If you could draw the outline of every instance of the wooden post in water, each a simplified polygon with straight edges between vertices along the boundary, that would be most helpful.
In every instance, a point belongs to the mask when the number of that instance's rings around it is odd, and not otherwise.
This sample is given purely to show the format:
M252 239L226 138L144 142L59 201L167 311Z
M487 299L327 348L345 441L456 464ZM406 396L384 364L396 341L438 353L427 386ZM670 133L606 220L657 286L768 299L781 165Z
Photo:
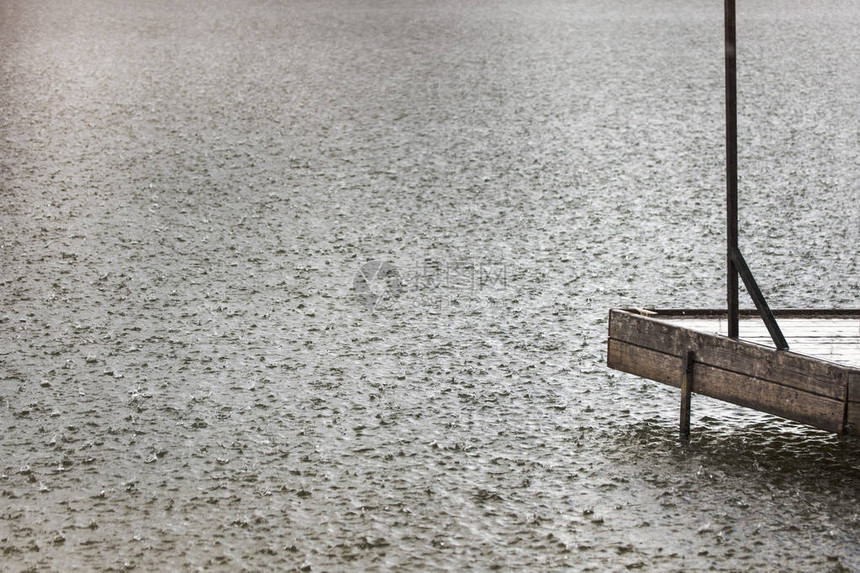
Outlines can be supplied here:
M690 436L690 420L691 398L693 381L694 359L694 352L688 349L684 354L682 365L681 396L680 419L680 433L682 440L688 440Z
M727 229L727 286L728 332L729 338L739 338L738 274L733 255L738 249L738 213L737 190L738 180L737 169L737 100L736 65L735 0L725 0L725 64L726 86L726 125Z

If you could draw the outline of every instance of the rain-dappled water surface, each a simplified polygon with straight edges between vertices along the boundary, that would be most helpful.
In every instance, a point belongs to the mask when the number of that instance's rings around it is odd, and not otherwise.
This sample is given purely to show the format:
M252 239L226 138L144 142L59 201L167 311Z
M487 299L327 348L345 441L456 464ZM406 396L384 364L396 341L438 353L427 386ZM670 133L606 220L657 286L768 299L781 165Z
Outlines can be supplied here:
M489 570L860 570L860 445L769 417L695 396L692 442L677 443L678 391L605 369L606 312L612 306L715 307L723 304L723 126L722 3L718 1L373 1L144 2L3 0L0 4L0 377L0 547L8 570ZM860 286L856 246L860 240L860 121L856 112L860 10L854 1L786 2L741 2L738 15L742 248L773 306L856 307Z

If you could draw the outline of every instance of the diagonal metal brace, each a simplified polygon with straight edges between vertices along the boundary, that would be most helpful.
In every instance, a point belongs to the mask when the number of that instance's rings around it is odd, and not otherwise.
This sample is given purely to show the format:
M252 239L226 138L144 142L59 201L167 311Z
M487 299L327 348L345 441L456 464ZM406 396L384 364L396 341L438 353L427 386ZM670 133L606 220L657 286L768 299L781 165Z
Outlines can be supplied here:
M739 249L735 247L731 251L731 257L736 269L752 299L775 345L778 350L788 350L789 346L784 337L771 310L768 305L752 274Z

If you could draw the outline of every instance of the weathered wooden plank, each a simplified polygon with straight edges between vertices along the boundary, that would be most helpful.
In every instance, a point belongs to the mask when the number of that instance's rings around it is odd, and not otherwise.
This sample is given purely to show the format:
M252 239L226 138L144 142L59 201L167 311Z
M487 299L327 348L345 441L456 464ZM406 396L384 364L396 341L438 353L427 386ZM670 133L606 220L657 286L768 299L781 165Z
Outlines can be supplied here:
M677 356L679 361L683 351L692 350L696 353L697 362L777 383L807 392L837 399L844 400L846 389L841 366L794 353L775 350L728 338L694 331L665 322L613 309L610 313L609 337L645 348Z
M785 386L766 380L748 377L741 374L707 366L695 370L696 392L739 405L748 407L830 431L839 433L843 432L845 401L825 397Z
M697 352L693 370L694 392L772 414L837 433L842 433L845 413L845 402L789 387L767 380L748 376L701 363ZM608 365L613 368L677 387L682 383L682 358L611 338L608 345Z
M615 339L608 339L607 363L610 368L639 376L679 388L681 384L681 370L682 358L643 348Z
M847 405L845 430L844 434L849 435L860 436L860 402L848 402Z
M848 371L848 391L847 393L849 402L860 402L860 370L853 370Z

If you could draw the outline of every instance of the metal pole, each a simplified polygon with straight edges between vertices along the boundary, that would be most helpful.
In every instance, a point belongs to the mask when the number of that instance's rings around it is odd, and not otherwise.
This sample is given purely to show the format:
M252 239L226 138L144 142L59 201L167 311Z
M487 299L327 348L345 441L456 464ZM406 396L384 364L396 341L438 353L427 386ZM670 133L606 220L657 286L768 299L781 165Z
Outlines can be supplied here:
M734 260L733 253L738 250L737 153L737 106L736 59L735 0L725 0L725 63L726 85L726 144L727 208L727 296L728 318L728 337L739 338L738 272Z

